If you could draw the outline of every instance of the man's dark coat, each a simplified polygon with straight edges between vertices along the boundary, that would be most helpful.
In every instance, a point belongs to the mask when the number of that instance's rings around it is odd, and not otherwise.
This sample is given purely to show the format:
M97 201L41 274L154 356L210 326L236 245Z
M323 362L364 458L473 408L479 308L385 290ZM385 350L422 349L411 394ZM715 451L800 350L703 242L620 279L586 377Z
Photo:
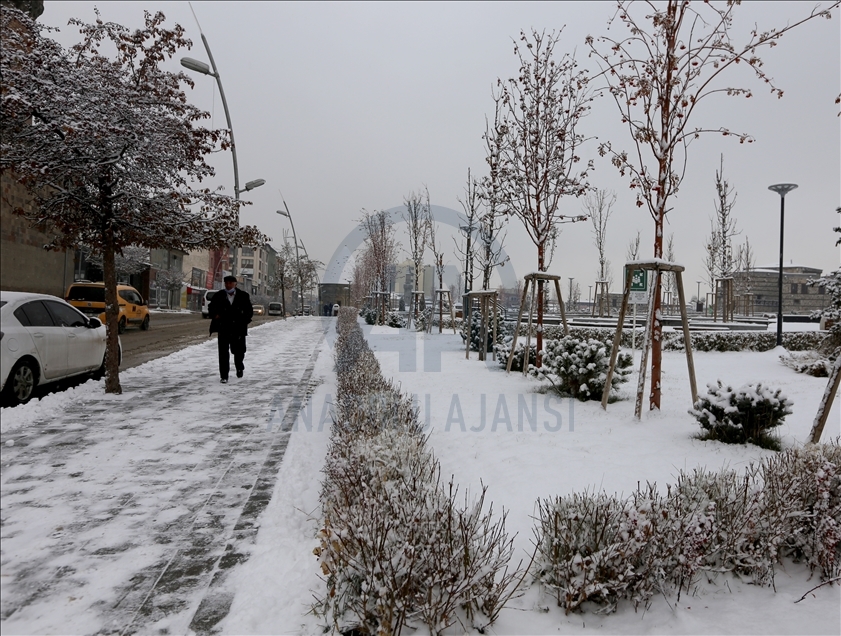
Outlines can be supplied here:
M252 321L253 309L249 294L237 288L233 303L228 302L226 290L223 289L214 294L208 307L208 313L211 318L210 333L218 332L230 337L247 336L247 326Z

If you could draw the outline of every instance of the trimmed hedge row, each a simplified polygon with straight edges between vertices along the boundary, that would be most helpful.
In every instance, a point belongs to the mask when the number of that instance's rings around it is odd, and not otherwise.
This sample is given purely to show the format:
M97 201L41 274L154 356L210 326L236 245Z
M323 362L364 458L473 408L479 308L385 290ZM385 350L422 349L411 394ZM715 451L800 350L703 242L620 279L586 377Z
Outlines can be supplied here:
M377 359L367 345L353 309L340 309L335 355L338 382L337 419L333 426L320 498L324 517L316 550L327 591L317 599L313 609L335 631L387 635L424 624L434 635L455 624L482 630L495 620L506 601L516 592L524 573L509 567L513 552L513 539L505 532L505 515L495 522L490 511L484 511L485 488L472 504L465 495L465 506L457 505L458 488L442 481L439 464L427 446L413 401L382 376Z
M776 345L776 333L767 332L709 331L691 331L690 335L693 351L766 351L774 349ZM818 350L826 338L826 333L818 331L806 332L783 332L782 346L790 351ZM570 328L570 335L580 339L595 339L607 343L612 343L616 329L600 327L574 327ZM663 350L680 351L684 349L684 337L682 331L666 331L663 336ZM544 326L544 339L561 339L564 335L562 325ZM623 328L621 346L631 347L631 328ZM644 337L644 328L636 327L636 342L639 347ZM520 331L521 337L526 335L528 326L521 326Z

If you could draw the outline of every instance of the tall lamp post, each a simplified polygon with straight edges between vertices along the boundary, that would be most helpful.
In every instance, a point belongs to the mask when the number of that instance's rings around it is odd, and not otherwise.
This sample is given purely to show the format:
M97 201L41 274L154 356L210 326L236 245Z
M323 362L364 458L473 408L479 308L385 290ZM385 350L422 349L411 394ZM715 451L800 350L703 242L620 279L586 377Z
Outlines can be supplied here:
M783 307L783 257L784 235L784 209L785 195L792 190L798 187L796 184L786 183L770 185L768 189L773 191L780 195L780 237L779 260L778 287L777 335L776 336L776 346L782 346Z
M224 110L227 124L230 135L230 145L233 163L235 200L239 200L240 192L249 191L265 184L265 179L258 179L247 182L244 188L240 189L237 156L233 128L229 110L220 76L206 38L199 25L201 37L210 62L210 67L207 63L188 57L183 57L180 61L181 65L189 70L213 77L216 80ZM233 261L231 265L232 273L236 275L236 269L238 262L238 248L234 247Z
M285 210L276 210L277 214L287 217L289 219L293 235L293 241L295 245L296 259L296 266L298 271L299 287L299 291L301 306L301 315L304 314L303 281L302 271L301 267L298 241L296 235L292 218L284 199L281 193L281 197Z

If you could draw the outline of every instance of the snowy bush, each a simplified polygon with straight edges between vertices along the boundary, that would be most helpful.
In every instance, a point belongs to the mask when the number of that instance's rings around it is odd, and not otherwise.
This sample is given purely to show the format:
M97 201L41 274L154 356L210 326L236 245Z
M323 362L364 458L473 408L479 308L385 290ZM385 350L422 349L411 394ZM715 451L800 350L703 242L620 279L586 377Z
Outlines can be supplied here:
M699 469L679 475L677 483L661 495L653 484L640 488L628 499L585 493L539 501L535 531L535 577L567 612L584 610L588 601L599 605L602 611L613 611L622 598L645 607L655 593L666 595L690 590L702 572L712 580L724 573L747 578L755 584L772 585L776 566L785 558L805 562L827 582L837 578L841 572L841 448L835 443L786 451L756 464L751 463L743 474L728 470L712 473Z
M718 440L727 443L744 443L749 442L761 444L768 441L768 432L783 422L786 415L790 414L793 403L784 396L779 389L775 391L759 383L745 385L735 390L731 386L724 387L719 379L716 385L708 384L708 394L699 398L689 413L695 416L701 426L706 432L706 438Z
M824 357L816 351L807 351L803 352L794 352L780 356L781 363L799 373L804 373L816 377L827 377L830 375L833 363L832 359Z
M583 401L590 400L601 400L605 387L612 346L598 340L580 340L571 335L557 340L548 340L544 342L541 368L531 370L538 378L548 380L560 393L570 395ZM622 383L626 382L631 372L632 358L630 354L620 352L617 358L616 367L611 382L611 389L615 389Z
M768 351L776 348L776 333L764 331L691 331L690 335L693 351ZM825 335L817 330L803 332L784 332L782 345L789 351L821 350L825 341ZM569 335L582 339L593 339L612 344L616 328L588 327L571 326ZM682 330L663 331L663 349L670 351L683 351L685 347ZM559 339L565 336L561 325L544 326L544 339ZM632 329L625 326L622 333L621 346L630 348L632 341ZM644 327L636 327L636 346L640 347L644 337ZM521 325L520 335L525 336L528 330L527 325ZM532 327L532 338L536 334Z
M386 322L387 326L400 329L405 328L406 322L404 318L397 312L389 312L386 317Z
M501 309L497 311L497 337L495 343L493 339L493 313L491 309L488 314L487 339L485 346L485 352L492 352L495 344L499 344L503 341L506 330L505 329L504 314ZM469 324L470 330L470 349L474 351L479 351L482 345L481 340L481 312L475 308L471 311ZM461 333L462 341L465 342L467 337L468 321L464 319L461 323Z
M359 315L365 320L366 324L371 325L375 325L377 317L377 312L373 309L369 307L365 307L360 310Z
M338 381L337 420L333 426L320 499L324 517L316 551L327 588L312 609L340 633L394 634L423 623L433 635L456 623L482 630L495 620L506 601L515 593L523 575L516 569L508 570L514 543L504 530L505 516L495 522L490 511L484 512L485 489L476 500L458 507L456 487L442 484L439 465L427 447L413 402L382 376L375 355L370 351L352 310L340 310L335 351Z
M503 342L495 346L495 350L498 362L502 368L507 369L508 359L511 354L511 345L513 341L513 337L506 337ZM511 368L512 371L523 371L523 360L525 348L525 340L519 340L513 354L514 358ZM528 362L529 366L536 364L536 345L533 341L529 346L529 357Z

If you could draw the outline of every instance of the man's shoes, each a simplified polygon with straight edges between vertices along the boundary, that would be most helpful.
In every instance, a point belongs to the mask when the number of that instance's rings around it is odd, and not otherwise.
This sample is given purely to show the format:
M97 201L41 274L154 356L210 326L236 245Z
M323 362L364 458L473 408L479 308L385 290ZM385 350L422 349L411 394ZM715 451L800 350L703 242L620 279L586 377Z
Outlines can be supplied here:
M243 376L244 370L242 369L240 369L236 371L236 374L237 378L242 378Z
M228 382L228 378L224 377L222 378L221 378L220 382L224 384Z

